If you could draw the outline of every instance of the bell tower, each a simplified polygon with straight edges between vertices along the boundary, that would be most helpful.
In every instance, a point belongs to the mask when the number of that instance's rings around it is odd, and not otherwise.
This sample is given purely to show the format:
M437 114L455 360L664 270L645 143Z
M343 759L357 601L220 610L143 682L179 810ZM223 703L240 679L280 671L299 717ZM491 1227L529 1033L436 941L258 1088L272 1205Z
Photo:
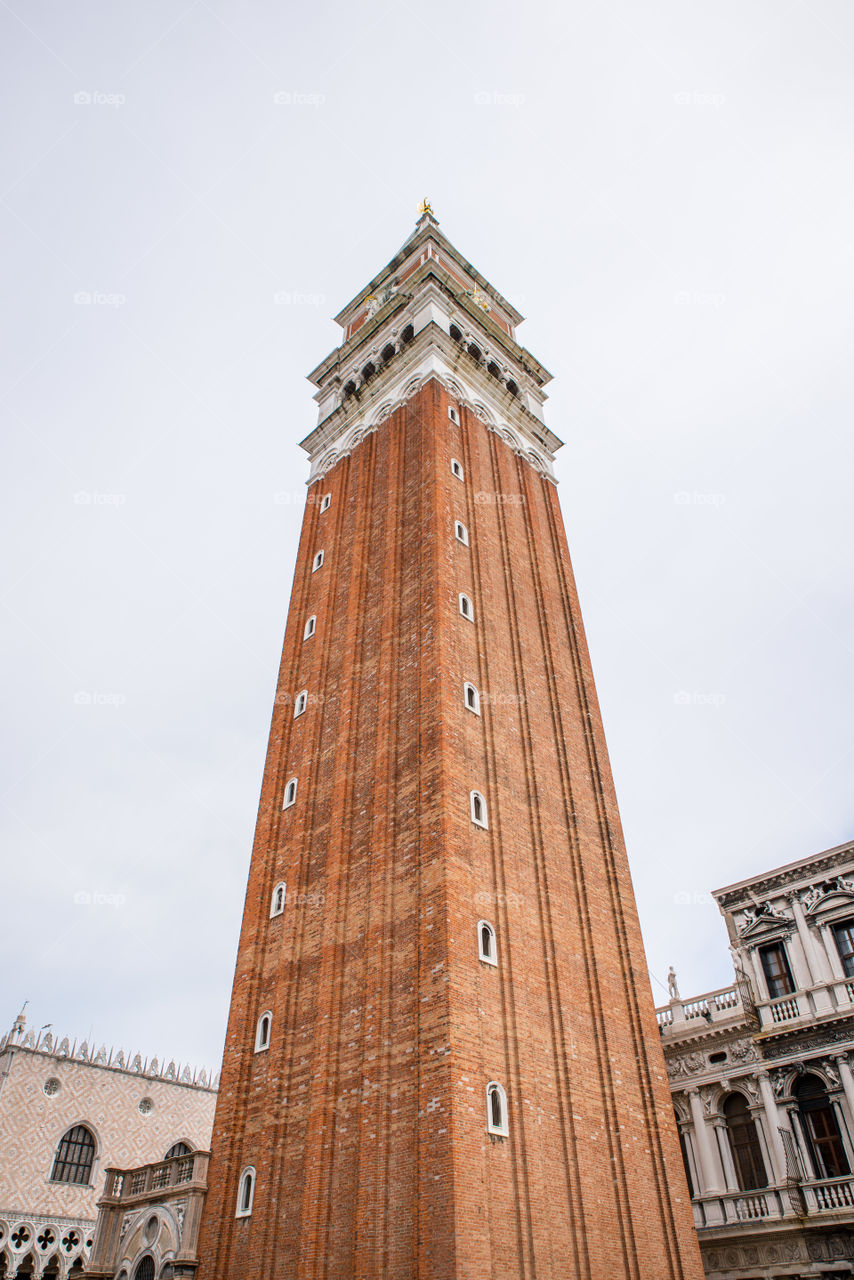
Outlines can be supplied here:
M515 340L521 314L450 244L425 200L415 230L395 257L338 316L343 342L312 374L320 421L303 443L312 468L270 734L233 989L200 1247L202 1280L698 1280L702 1273L601 721L553 474L553 457L561 443L543 421L547 370Z

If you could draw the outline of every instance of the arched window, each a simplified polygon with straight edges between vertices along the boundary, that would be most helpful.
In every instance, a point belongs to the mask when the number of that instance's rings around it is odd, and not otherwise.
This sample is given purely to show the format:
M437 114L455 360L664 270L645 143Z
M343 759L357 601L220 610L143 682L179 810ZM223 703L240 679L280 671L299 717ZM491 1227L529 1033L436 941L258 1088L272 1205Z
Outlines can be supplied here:
M383 349L381 356L383 362L387 364L389 361L393 359L396 353L395 348L392 344L387 344Z
M815 1177L822 1179L843 1177L851 1172L834 1111L823 1081L814 1074L806 1073L796 1086L794 1092L797 1099L802 1127L815 1171Z
M506 1094L501 1084L497 1082L490 1082L486 1089L487 1111L487 1128L490 1133L507 1136L508 1132L508 1119Z
M321 499L319 506L319 510L320 514L326 512L329 508L331 504L331 494L327 492Z
M474 611L472 602L468 596L461 592L459 598L459 609L462 616L468 620L474 621Z
M164 1157L165 1160L190 1154L192 1149L185 1142L181 1141L172 1145L167 1151Z
M363 381L368 382L373 377L376 372L376 366L371 362L370 362L362 369L362 377Z
M727 1132L740 1189L745 1191L765 1187L768 1183L764 1160L755 1123L742 1093L733 1093L726 1101L724 1108Z
M455 459L451 459L451 466L452 474L461 481L464 480L464 472L461 463Z
M487 372L498 380L501 376L501 371L498 365L494 361L490 361L487 367Z
M320 550L316 554L313 560L312 567L312 572L316 572L323 565L325 556L324 550Z
M480 715L480 696L478 691L474 685L467 681L464 685L464 695L465 707L477 715Z
M461 521L455 521L455 536L458 541L467 546L469 545L469 537L467 528Z
M345 399L353 395L356 391L356 383L351 380L345 384L343 393Z
M272 1014L269 1010L262 1014L257 1023L255 1043L255 1052L263 1051L269 1048L271 1035Z
M462 342L463 335L459 328L455 325L451 324L449 332L452 339L456 342Z
M304 630L304 640L306 640L314 635L316 630L316 615L311 615L306 622Z
M467 347L469 355L478 362L480 362L482 358L482 354L479 348L473 343Z
M236 1212L236 1217L245 1217L251 1215L254 1197L256 1173L254 1167L247 1167L240 1175Z
M297 778L292 778L286 785L284 795L283 808L291 807L295 804L297 792Z
M473 823L483 828L488 828L487 809L485 800L481 793L473 790L470 794L471 818Z
M497 952L496 937L494 928L488 921L480 920L477 927L479 959L492 965L497 965Z
M401 343L406 344L410 342L414 339L414 327L410 324L405 327L401 334Z
M89 1185L95 1154L95 1140L89 1129L83 1125L77 1125L67 1131L61 1140L57 1149L51 1174L51 1181L81 1185Z
M307 690L302 690L296 695L294 706L294 719L300 716L306 711L308 694Z
M507 389L510 394L514 396L517 396L519 392L519 388L515 381L509 379L506 384Z
M140 1260L135 1269L133 1275L133 1280L155 1280L155 1264L152 1256L148 1254Z
M277 916L284 911L286 900L286 886L285 882L281 882L275 886L272 896L270 916L273 917Z

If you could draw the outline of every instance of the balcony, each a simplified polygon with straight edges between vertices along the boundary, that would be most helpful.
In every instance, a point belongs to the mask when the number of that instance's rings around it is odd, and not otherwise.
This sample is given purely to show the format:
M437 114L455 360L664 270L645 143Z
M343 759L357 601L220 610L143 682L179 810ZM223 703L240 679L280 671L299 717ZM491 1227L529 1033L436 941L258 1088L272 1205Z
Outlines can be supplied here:
M125 1170L111 1168L107 1170L105 1192L98 1205L106 1207L160 1199L166 1189L179 1188L183 1191L190 1189L205 1189L209 1152L193 1152L156 1163Z
M762 1033L773 1032L799 1025L804 1026L819 1021L832 1019L843 1015L850 1016L854 1002L854 980L835 980L808 987L799 987L797 991L780 998L756 1002Z
M693 1023L695 1029L700 1019L711 1025L725 1021L729 1022L747 1016L737 985L710 992L687 1001L673 1000L666 1006L656 1010L656 1016L662 1035L683 1032Z
M691 1200L697 1230L715 1230L750 1223L803 1221L804 1216L854 1223L854 1176L840 1178L787 1183L756 1190L697 1196Z

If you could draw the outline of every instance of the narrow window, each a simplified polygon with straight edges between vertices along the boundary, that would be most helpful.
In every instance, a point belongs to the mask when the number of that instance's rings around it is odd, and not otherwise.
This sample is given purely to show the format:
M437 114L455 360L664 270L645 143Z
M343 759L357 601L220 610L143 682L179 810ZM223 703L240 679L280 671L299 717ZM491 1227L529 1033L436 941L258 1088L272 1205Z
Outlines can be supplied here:
M269 1048L271 1031L272 1017L271 1012L267 1011L260 1018L257 1025L255 1044L255 1052L260 1052Z
M771 1000L776 999L793 993L795 989L784 946L780 943L774 943L760 948L759 953Z
M515 381L509 379L506 384L509 393L514 396L518 396L519 392L519 388Z
M461 521L455 521L455 535L458 541L467 546L469 545L469 537L467 528Z
M473 605L469 597L463 593L459 594L459 609L462 616L467 619L473 621L474 615Z
M461 481L464 480L464 472L461 463L455 459L451 459L451 466L452 474Z
M466 682L464 686L465 707L475 714L480 715L480 699L479 692L473 684Z
M50 1177L52 1181L80 1185L90 1185L91 1173L95 1155L95 1140L87 1126L77 1125L68 1130L61 1140L56 1152Z
M294 705L294 718L301 716L306 711L308 694L307 690L302 690L297 694Z
M323 496L319 505L319 511L321 514L328 510L331 504L331 494L328 493Z
M315 634L316 628L316 615L312 615L308 619L305 625L304 632L304 641L310 638Z
M383 349L381 356L384 363L385 364L389 363L394 357L396 353L395 348L392 344L387 344Z
M489 922L482 920L477 925L478 943L478 954L481 961L497 967L497 951L495 930Z
M843 968L844 973L847 978L854 976L854 920L848 920L834 924L834 932L837 948Z
M483 796L477 791L470 792L471 819L473 823L485 829L488 829L488 824L486 803Z
M487 1086L486 1092L487 1102L487 1126L488 1132L504 1136L508 1135L507 1103L505 1091L499 1082L490 1082Z
M237 1217L246 1217L252 1213L256 1176L254 1168L248 1167L240 1175L236 1214Z
M414 339L414 327L410 324L405 327L401 334L401 343L406 344L410 342Z
M284 881L275 886L272 897L270 915L273 917L280 915L284 910L286 899L286 885Z
M297 792L297 778L292 778L286 785L284 796L283 808L291 807L295 804Z
M734 1092L725 1102L724 1111L727 1133L740 1189L745 1191L758 1189L768 1186L768 1181L763 1156L755 1124L744 1096Z
M462 342L463 338L463 334L457 326L452 324L450 327L450 337L456 342Z
M324 563L324 550L320 550L315 555L312 566L312 572L316 572Z
M458 425L459 425L459 418L457 410L453 407L448 407L448 416L451 421Z

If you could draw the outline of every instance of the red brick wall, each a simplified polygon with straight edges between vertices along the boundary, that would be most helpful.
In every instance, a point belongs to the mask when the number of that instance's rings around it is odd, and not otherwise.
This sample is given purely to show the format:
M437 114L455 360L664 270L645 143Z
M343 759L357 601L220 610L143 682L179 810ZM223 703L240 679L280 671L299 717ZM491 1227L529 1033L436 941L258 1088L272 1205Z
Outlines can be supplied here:
M452 399L433 379L309 491L264 779L226 1045L201 1246L203 1280L348 1280L354 1277L558 1280L567 1277L697 1280L702 1275L593 682L555 488L464 409L459 428L447 418ZM509 1098L509 1138L486 1133L486 1083L502 1082ZM238 1176L251 1163L259 1173L252 1217L235 1220ZM484 917L497 928L499 967L478 961L476 923ZM489 831L470 823L468 793L475 787L488 798ZM274 1011L271 1049L254 1054L256 1020L265 1009ZM269 919L271 889L286 879L289 902L282 917ZM482 692L480 718L463 707L465 679ZM291 697L303 687L311 694L306 714L294 721ZM283 785L299 777L297 804L282 812ZM475 601L474 625L458 614L461 589ZM470 548L454 540L454 519L468 525ZM317 633L303 642L304 622L316 612ZM452 455L466 468L464 484L450 473ZM313 575L310 561L322 546L326 564ZM328 491L333 503L322 515L316 503Z

